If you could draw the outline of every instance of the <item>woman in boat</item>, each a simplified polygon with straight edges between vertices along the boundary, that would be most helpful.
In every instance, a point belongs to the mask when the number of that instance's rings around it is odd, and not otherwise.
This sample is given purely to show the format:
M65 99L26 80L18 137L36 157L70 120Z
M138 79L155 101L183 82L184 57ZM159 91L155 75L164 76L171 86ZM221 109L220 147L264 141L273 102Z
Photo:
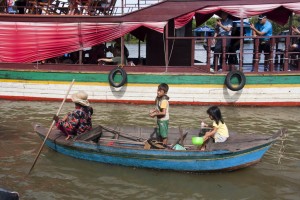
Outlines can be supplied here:
M223 119L220 109L216 106L212 106L207 110L207 114L208 114L210 119L213 120L212 129L211 131L206 132L204 136L203 135L204 143L200 148L201 150L205 150L205 147L207 142L209 138L213 138L214 142L216 143L220 142L224 142L228 139L229 135L228 129ZM204 123L204 127L208 127L208 125Z
M88 95L85 91L80 91L72 95L72 100L75 104L75 110L70 113L68 113L65 117L61 119L56 115L54 115L53 119L56 123L56 127L60 130L67 136L66 141L74 136L82 134L92 129L92 121L91 117L93 113L93 109L94 108L90 107L90 104L88 100Z

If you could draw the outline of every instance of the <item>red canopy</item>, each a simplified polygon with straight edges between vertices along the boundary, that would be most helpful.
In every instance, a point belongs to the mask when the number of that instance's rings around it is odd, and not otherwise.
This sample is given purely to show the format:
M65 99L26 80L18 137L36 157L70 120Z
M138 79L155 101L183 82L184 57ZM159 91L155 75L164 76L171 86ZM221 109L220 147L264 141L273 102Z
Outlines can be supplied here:
M142 23L140 22L136 23L132 22L116 23L50 23L11 22L0 22L0 62L33 62L38 60L42 60L63 55L63 54L76 51L102 43L116 39L140 27L145 27L162 33L166 22L154 22L156 23L148 22Z
M300 2L298 3L293 3L271 4L245 5L215 6L209 6L184 15L179 17L175 19L175 28L179 28L187 24L195 15L197 26L203 23L215 14L218 14L218 12L223 11L229 14L235 18L246 18L265 13L269 19L283 25L287 23L290 15L294 12L296 14L300 14Z

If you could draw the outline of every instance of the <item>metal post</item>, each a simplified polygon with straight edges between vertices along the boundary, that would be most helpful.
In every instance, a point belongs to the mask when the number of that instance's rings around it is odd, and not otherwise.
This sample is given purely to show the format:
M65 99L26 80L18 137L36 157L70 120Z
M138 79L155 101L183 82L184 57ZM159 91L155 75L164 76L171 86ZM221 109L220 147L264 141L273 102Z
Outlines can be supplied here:
M83 59L81 58L83 58L82 54L83 56L83 51L81 49L79 52L79 63L81 66Z
M196 65L194 64L195 60L195 38L192 39L191 52L191 66L192 66Z
M168 40L169 34L169 30L168 32L169 27L168 23L166 24L165 31L165 64L166 68L165 72L167 72L169 63L168 61L169 59L169 38Z
M254 57L253 64L254 72L258 72L259 62L260 55L259 54L259 39L255 37L254 40Z
M222 65L222 71L225 72L227 68L226 62L227 50L226 52L227 42L227 38L226 38L222 36L221 41L222 39L222 51L221 56L220 54L222 60L220 64Z
M242 71L243 71L243 60L244 54L243 50L244 46L244 29L243 29L244 27L243 18L240 18L240 23L241 21L240 28L240 34L241 38L240 39L240 52L238 60L239 58L239 70Z
M270 68L269 70L272 71L274 71L274 64L273 60L274 54L275 38L270 38L270 49L271 47L270 52L270 54L268 64Z
M126 58L124 56L124 35L122 35L121 40L121 62L123 66L125 64L125 60ZM122 6L122 16L124 13L124 0L121 1L122 4L121 8Z

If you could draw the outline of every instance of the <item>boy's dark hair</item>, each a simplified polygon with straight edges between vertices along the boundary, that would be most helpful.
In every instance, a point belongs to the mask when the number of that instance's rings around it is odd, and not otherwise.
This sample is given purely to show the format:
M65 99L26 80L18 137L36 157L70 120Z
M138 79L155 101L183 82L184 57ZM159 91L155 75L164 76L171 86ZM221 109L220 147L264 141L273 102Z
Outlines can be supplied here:
M168 84L164 83L161 83L158 87L159 90L163 90L166 94L168 92L169 88Z
M216 106L214 106L210 107L207 111L207 114L211 116L216 123L218 125L219 125L219 121L221 121L224 125L224 121L222 117L220 109Z

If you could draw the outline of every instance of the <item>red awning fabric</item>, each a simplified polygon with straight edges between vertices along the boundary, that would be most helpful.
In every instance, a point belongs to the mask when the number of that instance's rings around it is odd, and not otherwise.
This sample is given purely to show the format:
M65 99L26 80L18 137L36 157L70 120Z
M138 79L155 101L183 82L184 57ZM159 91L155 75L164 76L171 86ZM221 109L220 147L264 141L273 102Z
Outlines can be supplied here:
M99 44L116 39L132 31L141 27L145 27L162 33L167 22L159 22L151 23L153 22L137 23L132 22L120 23L43 23L17 22L14 23L8 22L0 22L0 48L0 62L5 62L28 63L55 57L61 56L67 53L76 51Z
M234 18L246 18L254 16L261 14L266 14L268 18L282 25L286 24L291 13L300 14L300 2L298 3L294 3L272 4L246 5L226 6L213 6L204 8L187 14L179 17L175 19L175 28L179 28L183 26L189 22L193 17L195 15L197 26L203 23L215 14L218 14L218 12L223 11L229 14Z
M174 24L175 22L175 28L177 29L182 27L188 23L188 22L192 20L195 14L195 12L191 12L191 13L186 14L178 18L176 18Z

